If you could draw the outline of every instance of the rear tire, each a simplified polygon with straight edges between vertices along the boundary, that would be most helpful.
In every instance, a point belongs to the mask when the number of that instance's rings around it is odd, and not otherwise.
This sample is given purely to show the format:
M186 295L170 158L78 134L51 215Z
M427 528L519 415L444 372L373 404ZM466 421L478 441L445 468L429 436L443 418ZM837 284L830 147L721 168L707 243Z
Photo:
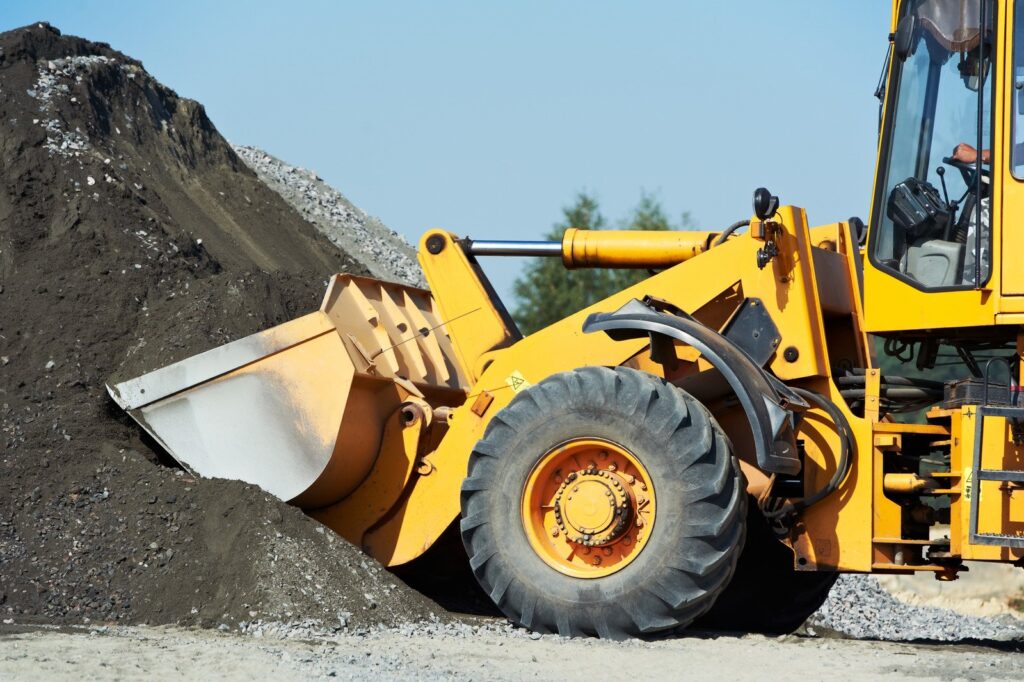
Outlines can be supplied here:
M756 505L748 502L747 529L746 540L733 577L710 610L695 623L697 628L749 632L757 632L774 635L788 634L796 630L823 604L838 576L836 572L795 571L792 551L775 537Z
M492 419L470 458L468 475L463 485L461 532L474 575L493 601L512 621L539 633L556 632L564 636L592 635L617 639L685 626L709 609L732 575L743 544L747 500L737 460L731 453L728 440L707 410L692 396L656 377L632 369L589 367L555 375L521 392ZM640 530L648 534L644 544L610 574L587 576L587 568L557 568L534 547L545 539L531 530L526 508L535 496L537 470L546 459L566 449L568 443L596 440L629 454L650 479L651 508L656 506L652 522L640 528L632 515L629 528L613 542L629 543L630 532L636 537L634 548L640 547ZM612 557L612 545L597 546L592 556L589 547L572 544L591 559L600 552ZM567 481L583 480L592 468ZM557 540L569 544L569 532Z

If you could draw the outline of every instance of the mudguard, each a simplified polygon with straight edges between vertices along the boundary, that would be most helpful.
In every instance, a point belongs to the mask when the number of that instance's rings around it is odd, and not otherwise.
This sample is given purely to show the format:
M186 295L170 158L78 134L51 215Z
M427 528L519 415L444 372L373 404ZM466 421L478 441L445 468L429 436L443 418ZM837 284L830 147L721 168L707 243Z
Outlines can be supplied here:
M584 333L604 332L617 341L651 335L653 345L658 337L677 340L696 349L721 374L735 394L748 419L753 436L757 466L766 472L793 475L800 471L801 465L791 432L793 410L808 408L807 403L759 366L739 347L723 335L692 318L661 312L635 299L614 312L591 314L583 324Z

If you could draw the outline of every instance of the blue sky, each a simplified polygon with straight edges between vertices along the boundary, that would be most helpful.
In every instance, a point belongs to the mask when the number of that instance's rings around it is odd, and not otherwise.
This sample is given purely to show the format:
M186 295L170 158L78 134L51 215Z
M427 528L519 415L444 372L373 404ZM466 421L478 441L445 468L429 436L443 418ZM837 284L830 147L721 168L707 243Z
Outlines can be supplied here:
M644 192L653 193L674 217L688 210L701 229L718 229L749 215L752 189L764 184L788 203L807 207L812 224L868 215L876 141L877 104L872 95L886 49L890 4L887 0L835 2L741 0L736 2L424 2L240 1L0 0L0 30L45 19L66 32L105 42L142 61L152 74L182 95L201 101L220 131L233 142L256 145L294 164L313 169L360 206L412 240L434 225L482 239L537 239L581 189L594 193L611 221L626 215ZM485 262L500 293L507 293L520 264L515 261Z

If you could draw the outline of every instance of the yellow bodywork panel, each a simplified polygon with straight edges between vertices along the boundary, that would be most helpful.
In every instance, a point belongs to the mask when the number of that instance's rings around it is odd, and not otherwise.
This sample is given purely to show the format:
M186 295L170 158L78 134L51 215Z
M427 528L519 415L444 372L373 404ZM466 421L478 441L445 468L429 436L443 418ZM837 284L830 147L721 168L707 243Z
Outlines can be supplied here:
M697 311L725 292L738 289L747 297L759 297L781 333L783 346L798 350L792 361L777 352L770 362L771 371L787 381L812 380L807 386L832 393L821 379L828 376L828 361L810 234L802 208L781 207L775 219L781 227L777 237L780 254L761 270L755 254L764 242L743 234L589 307L507 347L499 347L515 336L500 327L500 315L486 305L487 291L470 276L460 277L455 269L472 267L449 234L434 231L424 237L445 236L448 245L435 254L421 248L421 261L430 285L446 316L464 315L447 325L456 349L472 349L484 359L473 362L471 353L465 356L479 375L465 404L454 410L448 432L429 458L434 467L430 474L417 479L411 491L385 521L366 534L366 545L371 554L388 566L406 563L428 549L459 513L459 489L467 470L468 458L491 418L513 398L520 379L534 384L551 375L589 365L617 367L647 347L647 339L614 341L604 334L583 334L582 325L589 313L614 311L629 301L650 296L666 300L686 311ZM844 487L844 493L822 504L806 521L819 534L833 536L838 530L864 539L843 544L814 542L807 553L811 560L863 570L870 562L870 527L858 522L870 508L870 489ZM811 418L805 429L824 444L815 466L814 482L827 480L835 465L827 434L817 434ZM480 415L472 408L483 393L493 397ZM852 248L838 262L851 265ZM833 226L829 234L839 236L839 226ZM852 287L847 269L844 286ZM859 475L869 475L869 464ZM740 453L751 460L751 453Z
M952 486L960 493L952 497L951 512L951 551L967 560L1017 560L1024 556L1024 550L969 543L970 508L973 495L979 497L978 531L982 533L1024 536L1024 486L1008 482L977 480L973 466L977 414L975 406L965 406L954 415L953 424L958 446L952 452L952 472L964 472L953 480ZM982 442L981 465L983 469L1019 471L1024 470L1024 446L1014 444L1009 422L1003 417L986 416Z
M866 262L864 276L865 328L872 333L901 332L916 330L955 329L995 325L1020 324L1020 319L1005 314L1024 312L1024 271L1017 257L1003 258L1003 254L1024 254L1024 233L1014 216L1024 215L1024 182L1015 178L1009 170L1015 144L1011 134L1013 109L1011 93L1016 93L1013 68L993 69L994 95L993 162L991 168L992 273L990 279L979 288L955 291L926 291L899 280L870 262ZM997 56L1001 64L1013 64L1013 1L988 4L999 13L995 22ZM892 31L896 30L898 3L894 3ZM878 165L884 162L879 146ZM880 190L876 178L875 197Z

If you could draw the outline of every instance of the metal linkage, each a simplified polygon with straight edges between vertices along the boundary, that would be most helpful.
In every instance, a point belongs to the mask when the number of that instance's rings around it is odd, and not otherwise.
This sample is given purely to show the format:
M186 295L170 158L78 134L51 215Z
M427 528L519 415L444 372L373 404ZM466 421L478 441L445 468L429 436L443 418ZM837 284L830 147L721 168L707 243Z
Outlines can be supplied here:
M541 256L562 257L562 242L546 241L511 241L489 240L468 240L468 253L474 256L490 256L535 257Z

